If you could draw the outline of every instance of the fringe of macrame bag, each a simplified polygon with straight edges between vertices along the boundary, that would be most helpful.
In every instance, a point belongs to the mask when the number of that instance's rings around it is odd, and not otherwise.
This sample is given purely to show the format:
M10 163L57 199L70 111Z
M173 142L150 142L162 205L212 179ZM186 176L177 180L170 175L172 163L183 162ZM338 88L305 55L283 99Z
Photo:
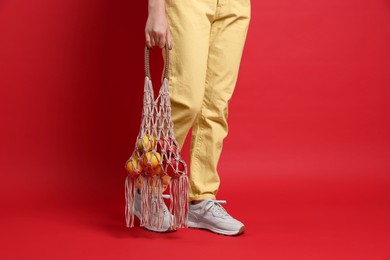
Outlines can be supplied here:
M188 179L187 175L182 175L179 177L175 177L171 179L170 190L171 203L170 207L170 211L174 216L174 223L170 223L170 225L176 227L174 228L179 228L188 227Z
M134 225L134 214L135 194L135 180L132 176L128 175L127 176L125 182L125 202L126 200L125 208L125 212L126 226L129 227L133 227Z
M163 188L161 175L157 175L152 178L152 184L151 186L154 193L152 198L155 200L153 205L152 206L152 212L156 214L153 218L154 222L152 222L152 226L155 226L160 229L163 225L164 221L164 203L162 193L163 195Z
M144 226L153 227L158 229L162 228L164 221L164 212L162 192L162 180L160 175L156 175L150 178L147 174L142 174L142 187L140 192L141 194L141 215L140 226Z

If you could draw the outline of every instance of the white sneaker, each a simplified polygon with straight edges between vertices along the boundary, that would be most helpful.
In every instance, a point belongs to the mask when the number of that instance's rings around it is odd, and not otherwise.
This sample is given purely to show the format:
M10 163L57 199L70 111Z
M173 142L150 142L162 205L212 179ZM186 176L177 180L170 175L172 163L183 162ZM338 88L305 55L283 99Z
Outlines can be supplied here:
M164 220L161 229L155 228L157 227L147 226L149 225L143 226L147 229L156 232L171 232L176 231L175 229L171 229L170 226L170 217L174 222L174 217L169 211L164 201L162 199L160 203L163 203ZM141 194L139 193L139 189L136 189L135 194L135 198L134 213L137 217L140 221L141 219ZM169 198L169 195L162 194L163 198Z
M219 203L226 203L226 201L223 201L211 199L207 199L197 204L189 204L188 227L206 229L219 234L233 236L243 234L246 228L243 223L235 219L227 213L227 212Z

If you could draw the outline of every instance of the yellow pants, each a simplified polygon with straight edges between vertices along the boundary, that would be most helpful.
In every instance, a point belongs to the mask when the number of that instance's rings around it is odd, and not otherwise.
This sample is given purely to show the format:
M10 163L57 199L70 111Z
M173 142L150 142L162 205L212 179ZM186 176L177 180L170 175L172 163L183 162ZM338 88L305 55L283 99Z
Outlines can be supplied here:
M210 198L215 198L220 184L217 168L224 140L228 132L228 104L232 96L236 84L242 53L246 38L250 17L250 0L166 0L166 11L173 40L173 47L170 52L169 67L169 79L172 108L172 119L174 123L174 134L181 148L191 127L192 131L190 157L190 182L189 201Z

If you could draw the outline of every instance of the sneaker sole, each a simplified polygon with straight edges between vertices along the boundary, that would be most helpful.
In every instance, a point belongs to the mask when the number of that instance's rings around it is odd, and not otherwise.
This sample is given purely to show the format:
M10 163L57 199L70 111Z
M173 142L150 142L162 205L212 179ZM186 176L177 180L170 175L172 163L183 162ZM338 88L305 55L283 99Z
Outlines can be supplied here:
M149 231L155 232L158 233L171 233L177 231L176 229L170 229L172 228L164 229L159 229L151 227L145 226L143 226L143 228ZM140 220L141 218L140 213L137 211L134 212L134 213L136 217Z
M172 229L164 230L152 229L154 228L144 226L143 228L151 232L160 233L172 233L177 231L176 229Z
M206 224L202 224L189 221L188 222L188 227L190 228L207 230L220 235L229 236L237 236L242 234L245 232L246 228L247 227L243 226L237 231L228 231L220 229L210 226Z

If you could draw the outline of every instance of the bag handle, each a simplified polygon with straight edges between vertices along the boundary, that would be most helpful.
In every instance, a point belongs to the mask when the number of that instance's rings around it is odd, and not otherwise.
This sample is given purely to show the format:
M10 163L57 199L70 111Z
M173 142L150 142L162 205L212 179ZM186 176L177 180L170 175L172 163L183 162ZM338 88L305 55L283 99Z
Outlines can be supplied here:
M144 56L144 66L145 76L151 79L150 69L149 62L149 53L152 49L145 45ZM165 61L164 72L163 78L168 79L169 61L169 49L166 45L164 46L165 50L166 57Z

